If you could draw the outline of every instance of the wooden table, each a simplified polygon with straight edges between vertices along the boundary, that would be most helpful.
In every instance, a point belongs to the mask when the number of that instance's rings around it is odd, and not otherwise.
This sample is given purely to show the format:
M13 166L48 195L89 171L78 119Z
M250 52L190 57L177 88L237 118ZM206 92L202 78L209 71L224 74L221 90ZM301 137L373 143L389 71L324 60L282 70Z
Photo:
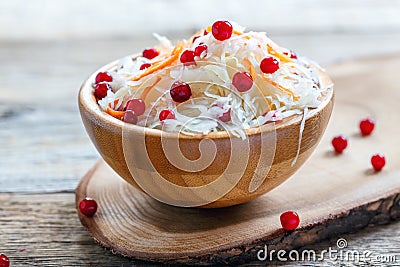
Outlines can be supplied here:
M81 225L76 214L74 190L80 178L96 161L99 157L83 129L77 108L77 93L81 82L98 67L114 59L139 50L143 47L152 44L153 40L145 38L138 40L98 41L75 41L43 43L0 43L0 227L0 252L8 255L14 266L141 266L146 264L114 255L98 246ZM274 36L277 41L287 46L296 47L300 53L308 55L325 65L351 57L399 51L396 44L400 43L400 34L373 35ZM400 221L389 225L372 227L361 232L340 236L347 239L349 248L361 251L369 250L377 254L396 255L398 263L384 264L400 266ZM307 265L331 266L339 263L329 260L285 263L290 266ZM337 237L306 248L319 251L336 247ZM350 261L339 261L342 265L350 266L356 265ZM325 45L315 46L316 41ZM383 40L383 44L377 46L378 42ZM285 264L274 262L280 266Z

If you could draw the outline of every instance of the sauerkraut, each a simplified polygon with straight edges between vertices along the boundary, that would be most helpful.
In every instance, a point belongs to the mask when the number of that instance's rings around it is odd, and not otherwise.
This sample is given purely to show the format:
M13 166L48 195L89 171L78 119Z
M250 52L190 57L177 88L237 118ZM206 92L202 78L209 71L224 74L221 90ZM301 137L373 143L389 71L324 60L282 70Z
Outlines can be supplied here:
M119 119L142 126L170 131L177 131L185 133L205 133L226 130L239 137L247 138L243 130L273 122L278 122L284 119L317 107L323 93L327 88L322 88L315 65L305 58L297 55L292 51L278 45L268 38L266 32L245 32L244 28L232 22L232 32L230 38L220 41L215 38L212 26L200 31L187 40L179 41L174 45L165 37L155 34L160 44L153 48L158 53L152 59L143 55L125 57L119 61L115 69L109 71L113 81L107 82L110 88L102 99L98 99L98 103L102 110ZM173 85L178 81L190 85L191 97L183 102L174 101L171 92ZM240 88L231 81L238 72L246 74L252 81L247 88ZM143 100L145 107L143 114L135 114L134 109L127 110L127 103L133 99ZM264 70L260 65L264 59L270 59L276 70L264 66ZM159 115L164 110L169 110L172 115L165 118ZM129 112L136 120L128 120L125 112ZM185 52L189 55L194 54L193 60L188 62Z

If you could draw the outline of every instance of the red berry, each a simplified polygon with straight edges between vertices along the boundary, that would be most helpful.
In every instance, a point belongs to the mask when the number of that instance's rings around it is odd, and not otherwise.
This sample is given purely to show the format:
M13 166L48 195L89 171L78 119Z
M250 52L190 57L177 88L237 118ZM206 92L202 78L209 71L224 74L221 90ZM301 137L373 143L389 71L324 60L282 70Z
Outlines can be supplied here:
M140 70L143 70L151 66L151 64L149 63L145 63L140 66Z
M348 144L348 141L346 137L342 135L341 135L334 137L332 140L332 144L336 153L342 153L346 148Z
M271 57L267 57L263 59L260 64L260 68L263 73L271 74L278 70L279 68L279 63L275 58Z
M207 51L208 47L208 46L204 44L200 44L202 45L197 46L194 51L194 55L197 56L199 56L200 57L203 52L206 51Z
M145 49L142 53L143 57L147 58L148 59L152 59L159 55L159 52L154 48L147 48L149 49Z
M386 163L385 156L381 154L376 154L371 157L371 163L375 171L381 171L383 167L384 167Z
M187 101L191 96L192 95L190 86L186 83L181 81L177 81L173 83L170 90L170 94L172 98L175 102L179 102L179 103Z
M127 102L125 110L129 110L134 111L135 115L138 116L142 115L145 111L146 106L145 105L144 101L141 99L135 98L131 100L130 100Z
M159 120L162 121L166 119L175 119L175 115L172 110L167 109L165 109L161 111L159 115Z
M375 125L375 121L373 119L367 118L363 120L362 120L359 125L360 130L362 135L365 136L370 135L374 129Z
M8 267L10 266L10 262L7 256L3 254L0 254L0 267Z
M219 119L223 122L227 122L231 120L231 110L229 107L228 111L227 111L220 116Z
M232 79L232 83L235 88L240 92L245 92L251 89L251 88L253 84L253 80L250 74L246 72L236 72Z
M122 119L124 122L132 124L136 124L138 120L138 118L134 111L130 110L128 110L124 112L124 115Z
M107 83L100 83L96 85L94 91L94 95L98 100L102 99L107 96L108 89L109 90L111 90L111 86Z
M108 72L100 72L96 75L95 82L97 84L103 82L112 82L113 79L110 73Z
M227 21L216 21L212 26L212 33L215 39L222 41L229 39L231 37L233 30L233 28L231 24Z
M295 59L297 59L298 58L296 53L293 51L291 51L290 54L290 58Z
M79 209L81 213L88 217L93 217L97 210L97 203L94 199L87 197L86 198L82 200L79 204Z
M284 55L290 56L290 58L295 59L297 59L297 56L295 52L293 51L289 51L291 52L283 52Z
M194 51L188 50L184 50L180 57L181 64L182 62L185 65L190 65L195 64L194 55L195 57Z
M287 231L295 230L298 226L300 222L300 219L297 213L293 211L288 211L281 214L280 217L281 224L283 229Z

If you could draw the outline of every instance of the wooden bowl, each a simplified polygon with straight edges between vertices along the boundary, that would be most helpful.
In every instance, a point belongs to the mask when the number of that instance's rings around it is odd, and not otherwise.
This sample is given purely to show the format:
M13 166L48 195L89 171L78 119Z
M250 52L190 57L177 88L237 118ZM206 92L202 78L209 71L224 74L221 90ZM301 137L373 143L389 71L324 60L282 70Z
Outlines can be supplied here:
M144 134L144 148L132 148L139 154L145 150L156 172L172 185L177 185L180 189L204 187L219 179L231 162L232 139L226 131L214 132L207 135L195 135L191 136L142 127L125 123L103 112L98 105L93 95L92 83L96 74L100 71L110 70L116 67L116 61L98 70L83 83L79 93L79 106L82 119L88 135L102 157L112 168L116 172L131 185L143 191L149 192L138 185L137 177L133 177L132 173L141 173L146 177L147 172L136 172L132 168L132 164L127 164L124 146L124 135L136 136ZM247 159L245 167L235 171L231 176L238 176L237 182L227 179L224 185L232 183L231 189L224 192L218 198L192 205L187 203L179 204L180 194L174 191L163 191L167 198L178 200L170 204L180 206L197 206L205 208L211 208L231 206L249 201L275 188L291 176L302 165L315 149L325 130L332 111L334 98L333 89L329 88L324 94L322 103L318 108L310 110L306 117L298 156L295 165L292 164L297 155L299 143L300 127L303 115L296 115L274 125L268 124L259 127L246 130L247 140L249 147L248 153L243 157ZM171 163L164 152L162 139L178 142L181 153L191 161L201 156L199 149L200 142L206 138L214 142L216 150L216 155L213 161L207 168L195 172L184 170ZM263 177L258 177L262 183L251 189L255 173L261 173L260 168L266 167L260 162L262 140L276 140L275 147L269 170ZM332 83L329 77L317 68L314 69L320 74L320 84L324 86ZM154 198L169 203L162 199L150 193ZM157 188L158 184L153 184L153 188Z

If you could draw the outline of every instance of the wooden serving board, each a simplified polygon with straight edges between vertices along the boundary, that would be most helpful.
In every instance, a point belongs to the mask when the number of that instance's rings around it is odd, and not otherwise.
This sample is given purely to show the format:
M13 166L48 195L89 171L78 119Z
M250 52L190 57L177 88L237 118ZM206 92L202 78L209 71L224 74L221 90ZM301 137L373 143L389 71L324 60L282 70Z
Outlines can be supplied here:
M98 202L100 208L94 218L87 218L80 215L81 222L85 225L95 240L103 246L125 256L152 261L194 264L233 263L255 260L257 252L267 244L270 249L290 249L313 243L332 236L377 224L387 223L400 217L400 85L399 81L400 57L386 57L378 59L367 59L340 64L327 69L335 82L336 96L336 103L330 124L320 145L304 167L284 184L263 196L248 203L228 208L214 209L196 209L172 207L158 202L138 191L115 174L103 161L99 161L82 180L76 191L76 203L86 196L94 197ZM302 222L296 231L288 233L281 229L279 215L286 210L296 210L300 216ZM345 134L349 140L349 147L341 156L333 153L330 142L334 135ZM376 129L370 137L359 136L358 121L369 115L376 120ZM379 174L373 171L370 164L371 155L378 152L384 154L387 160L387 166Z

